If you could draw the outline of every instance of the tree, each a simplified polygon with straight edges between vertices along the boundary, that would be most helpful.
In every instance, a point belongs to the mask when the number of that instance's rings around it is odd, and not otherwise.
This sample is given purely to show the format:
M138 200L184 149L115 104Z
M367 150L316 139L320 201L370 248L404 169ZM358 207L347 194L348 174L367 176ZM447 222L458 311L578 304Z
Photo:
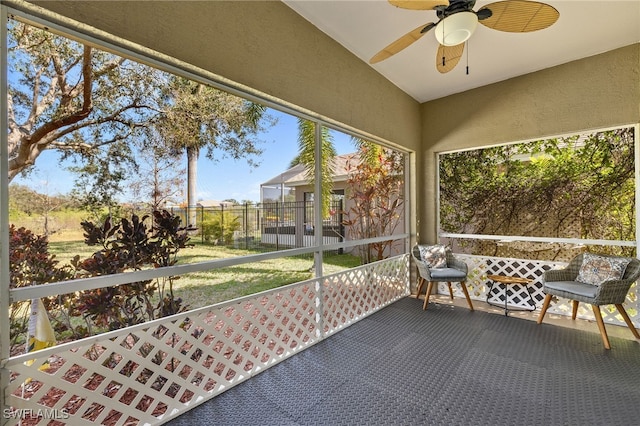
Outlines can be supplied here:
M356 138L354 142L358 147L358 160L356 164L350 164L348 177L350 206L345 213L346 218L344 222L353 239L364 239L382 236L391 236L402 221L404 209L404 156L400 153L384 148L379 145ZM360 254L364 263L380 260L389 255L389 251L393 244L392 240L372 243L360 248Z
M321 132L321 177L321 189L322 207L321 211L322 217L328 217L330 209L334 175L333 161L336 155L336 151L333 143L333 139L328 129L323 126ZM300 118L298 120L298 141L299 153L291 162L290 167L300 164L304 165L306 172L306 176L312 186L315 184L315 166L316 162L315 141L315 123L311 121Z
M95 220L99 220L106 216L119 217L121 208L121 204L117 197L123 192L125 182L130 175L132 170L137 170L138 166L134 161L113 161L122 154L117 152L119 147L112 145L86 158L84 164L69 168L78 175L71 194L83 209L89 212Z
M236 159L259 154L256 136L267 117L265 107L198 83L170 75L152 68L16 21L9 23L9 79L8 103L9 179L29 171L44 150L59 150L63 159L76 162L71 170L79 174L75 194L83 203L96 211L113 208L125 182L137 168L136 155L141 148L160 143L186 151L189 162L189 205L195 204L195 186L196 162L201 150L206 147L209 159L227 155ZM157 125L163 140L149 139L148 129Z
M168 149L160 139L160 136L150 128L148 140L152 142L142 149L142 158L140 162L142 170L139 179L132 182L131 188L134 196L138 199L148 200L147 204L151 211L162 210L169 201L177 203L182 193L182 186L184 183L183 170L173 150Z
M18 220L22 215L33 216L41 216L42 232L46 238L57 231L51 221L52 213L75 205L71 197L60 195L51 195L48 190L50 181L42 182L41 193L26 186L13 183L9 187L9 198L10 220L13 221Z
M8 51L8 124L9 180L29 169L44 150L57 150L63 153L63 158L72 157L81 162L97 155L106 147L118 147L109 151L110 161L122 162L131 152L126 146L140 136L139 130L146 126L150 117L157 109L152 96L163 83L162 73L151 68L93 48L41 29L15 21L10 21Z
M187 157L187 207L189 211L188 226L193 228L196 224L196 189L197 161L203 149L208 159L214 160L227 156L235 159L246 158L249 164L254 165L253 158L263 152L258 148L259 140L256 135L262 130L265 123L273 124L274 122L266 113L266 107L198 82L175 76L170 79L166 95L168 106L158 121L160 132L167 143L177 151L185 150Z

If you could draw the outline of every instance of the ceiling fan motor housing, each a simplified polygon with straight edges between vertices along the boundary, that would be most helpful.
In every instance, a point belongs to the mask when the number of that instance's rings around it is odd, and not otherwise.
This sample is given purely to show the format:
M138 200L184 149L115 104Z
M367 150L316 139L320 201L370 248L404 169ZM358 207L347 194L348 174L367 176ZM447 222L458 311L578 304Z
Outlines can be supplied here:
M449 16L438 23L435 29L435 36L439 43L445 46L454 46L462 43L469 39L477 27L478 21L477 15L471 11L463 11Z

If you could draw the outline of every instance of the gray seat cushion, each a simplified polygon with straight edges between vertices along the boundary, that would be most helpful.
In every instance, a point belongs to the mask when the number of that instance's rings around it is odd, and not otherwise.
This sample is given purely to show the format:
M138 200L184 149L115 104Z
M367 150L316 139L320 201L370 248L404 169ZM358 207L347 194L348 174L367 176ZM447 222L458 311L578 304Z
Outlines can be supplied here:
M462 271L452 268L434 268L430 270L430 275L433 280L440 281L458 281L466 279L466 274Z
M564 293L572 293L583 297L590 298L594 298L598 290L598 286L593 285L580 282L576 281L553 281L544 283L545 292L552 294L556 291Z

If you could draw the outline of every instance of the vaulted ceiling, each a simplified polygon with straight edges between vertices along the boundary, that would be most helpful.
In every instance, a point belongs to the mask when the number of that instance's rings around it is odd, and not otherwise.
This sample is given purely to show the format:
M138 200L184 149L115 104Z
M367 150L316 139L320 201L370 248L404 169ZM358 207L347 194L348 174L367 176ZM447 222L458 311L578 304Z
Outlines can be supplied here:
M559 12L559 19L550 27L536 32L514 33L499 31L479 25L467 43L466 49L457 67L445 74L438 72L435 67L438 44L432 30L403 50L383 61L370 66L419 102L428 101L611 50L640 42L640 0L607 1L557 0L543 0ZM409 10L396 7L384 0L283 0L288 6L365 62L386 46L419 26L439 22L435 10ZM493 1L477 1L472 10L476 11Z

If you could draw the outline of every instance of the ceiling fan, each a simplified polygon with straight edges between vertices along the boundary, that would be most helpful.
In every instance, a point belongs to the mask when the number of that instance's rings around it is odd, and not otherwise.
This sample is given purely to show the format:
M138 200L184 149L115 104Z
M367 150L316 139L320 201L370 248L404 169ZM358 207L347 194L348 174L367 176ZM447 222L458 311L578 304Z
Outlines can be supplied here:
M485 5L477 11L472 10L477 0L388 0L391 5L401 8L415 10L435 10L439 22L424 24L406 34L387 46L371 58L369 63L374 64L384 60L398 53L419 39L433 28L439 46L436 56L436 67L440 73L446 73L455 68L463 54L465 42L470 38L477 26L478 22L489 28L501 31L518 33L536 31L549 27L557 21L559 13L555 8L545 3L526 0L509 0L499 1Z

